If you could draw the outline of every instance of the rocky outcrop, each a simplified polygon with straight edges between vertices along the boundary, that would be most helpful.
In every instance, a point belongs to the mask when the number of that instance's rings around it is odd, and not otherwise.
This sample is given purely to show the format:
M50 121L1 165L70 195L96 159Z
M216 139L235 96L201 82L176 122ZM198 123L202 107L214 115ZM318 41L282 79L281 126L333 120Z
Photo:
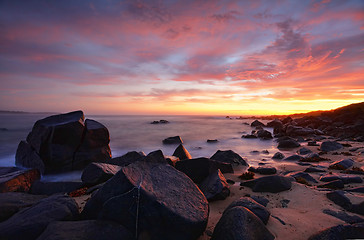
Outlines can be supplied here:
M254 120L251 124L252 127L265 127L265 124L261 122L258 120Z
M40 179L40 173L38 169L23 170L19 168L15 167L0 167L0 193L9 192L28 192L33 183L37 180Z
M173 154L172 155L177 157L181 160L192 159L191 155L190 154L185 147L181 144L175 149L175 150Z
M326 141L322 142L322 143L320 147L320 150L324 152L335 151L340 149L344 147L339 143L335 141Z
M34 240L43 232L50 222L56 221L67 220L73 220L78 214L78 206L75 201L71 198L67 196L63 195L56 195L40 200L39 202L29 208L26 208L20 211L4 222L0 223L0 239L28 240Z
M107 128L100 123L88 119L84 122L84 115L82 111L69 112L71 113L55 115L39 120L35 123L27 138L27 141L21 141L17 149L16 160L16 165L31 168L35 168L45 174L70 171L74 170L81 169L91 162L98 161L108 161L111 157L111 151L109 145L110 138Z
M120 166L110 164L102 163L90 163L84 170L81 177L82 182L89 186L95 185L106 181L115 175L121 168Z
M137 161L139 161L143 159L146 155L144 153L133 151L131 151L119 157L117 157L110 159L107 163L120 166L126 166Z
M103 185L92 197L87 203L82 214L86 219L98 218L115 221L121 224L133 233L137 232L135 238L143 236L152 239L195 239L202 234L206 227L208 216L208 202L197 186L184 174L178 171L168 164L149 163L144 161L139 161L122 168L117 174Z

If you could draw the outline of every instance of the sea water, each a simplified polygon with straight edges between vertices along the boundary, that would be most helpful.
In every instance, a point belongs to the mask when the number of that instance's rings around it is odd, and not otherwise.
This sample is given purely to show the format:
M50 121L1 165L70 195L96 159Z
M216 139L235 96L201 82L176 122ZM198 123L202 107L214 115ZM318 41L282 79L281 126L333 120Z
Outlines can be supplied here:
M273 140L247 139L241 138L242 134L247 134L254 130L249 124L255 119L246 119L226 118L222 116L125 116L87 115L86 117L100 122L108 128L110 135L110 145L113 157L118 157L130 151L142 151L147 154L158 149L162 150L165 155L172 155L177 145L166 145L162 143L163 139L177 135L182 138L184 146L194 158L201 157L210 157L218 150L232 150L248 160L249 164L253 166L258 166L258 162L264 159L269 162L274 153L278 151L276 148L277 143ZM33 124L38 120L48 116L47 114L18 114L0 114L0 166L15 166L15 155L17 147L20 141L26 139L27 134L31 131ZM79 180L81 172L75 172L66 174L51 176L46 176L46 180ZM167 124L149 124L153 121L163 119L170 122ZM218 139L217 143L207 143L207 139ZM268 150L269 154L262 153L262 150ZM271 127L265 129L272 131ZM264 124L268 121L261 120Z

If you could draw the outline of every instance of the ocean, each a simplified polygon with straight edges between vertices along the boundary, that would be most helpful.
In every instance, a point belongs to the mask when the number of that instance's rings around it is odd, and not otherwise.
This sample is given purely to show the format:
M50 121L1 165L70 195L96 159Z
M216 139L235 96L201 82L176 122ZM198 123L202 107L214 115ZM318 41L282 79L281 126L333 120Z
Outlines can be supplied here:
M258 162L265 158L268 164L274 153L278 151L277 144L274 140L246 139L240 137L244 134L250 133L254 129L249 124L255 119L229 119L221 116L138 116L85 115L85 118L93 119L100 122L108 128L110 135L110 145L113 157L118 157L130 151L142 151L147 154L152 151L160 149L166 155L172 155L177 145L163 145L162 140L168 137L179 135L182 139L185 147L194 158L201 157L210 157L218 150L232 150L248 160L248 163L253 166L258 166ZM34 123L38 120L50 115L48 114L26 114L19 113L15 114L0 114L0 127L1 131L0 140L0 166L15 166L15 155L17 147L20 141L25 139L27 135L31 130ZM55 180L79 180L81 172L74 172L52 176L46 176L45 179L50 181ZM165 124L149 124L153 121L162 119L168 120L171 123ZM207 143L207 139L217 139L218 143ZM268 150L269 154L262 153L261 150ZM264 124L268 121L261 120ZM266 130L272 131L271 127Z

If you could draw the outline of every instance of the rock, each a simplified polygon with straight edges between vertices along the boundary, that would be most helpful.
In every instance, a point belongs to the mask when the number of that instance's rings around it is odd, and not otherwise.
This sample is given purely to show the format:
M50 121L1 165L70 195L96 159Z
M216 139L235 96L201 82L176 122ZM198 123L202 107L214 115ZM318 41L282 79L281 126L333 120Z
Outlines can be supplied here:
M262 126L260 127L265 127L265 124L259 121L260 120L256 120L251 123L251 127L257 127Z
M273 156L272 159L281 159L285 158L285 155L284 154L280 152L276 152Z
M230 194L229 186L225 178L219 169L213 173L208 176L199 186L202 192L205 196L208 201L223 200L227 198Z
M255 173L258 173L264 175L276 174L277 171L276 168L272 167L259 167L257 168L251 167L247 170Z
M109 145L109 134L107 128L98 122L89 119L84 122L84 116L82 111L69 112L71 113L55 115L39 120L35 123L27 138L27 142L21 142L18 147L16 159L16 165L28 168L37 168L44 174L64 172L69 171L83 169L89 163L93 161L103 162L111 159L111 151Z
M207 143L215 143L220 142L216 139L209 139L208 138Z
M258 130L256 133L256 135L258 138L266 140L271 139L273 138L271 133L269 131L262 129L264 130Z
M44 173L45 168L44 164L42 160L35 150L25 141L21 141L19 144L16 152L15 161L16 166L24 166L33 168L37 169L41 172L39 173Z
M282 122L278 119L274 119L274 120L267 123L267 127L278 128L283 128L283 126Z
M229 150L223 151L219 150L210 158L213 160L215 160L221 162L233 164L237 164L237 165L241 164L245 166L248 166L247 162L238 154L231 150Z
M169 137L163 140L163 144L182 144L183 142L180 136L175 136L173 137Z
M50 223L42 234L36 239L39 240L90 240L88 239L97 240L102 240L106 239L111 240L134 240L133 235L124 227L114 222L109 221L95 220L87 220L83 221L57 221Z
M329 165L329 169L345 170L353 166L354 165L354 161L352 159L348 158L346 159L340 160L333 163Z
M181 160L177 157L175 156L164 156L167 163L174 167L175 167L176 163Z
M35 239L42 233L49 223L54 221L69 220L73 220L78 214L78 206L76 202L71 198L67 196L63 195L56 195L43 199L34 205L28 208L23 209L4 222L0 223L0 239L13 239L26 240Z
M232 165L228 163L220 162L206 158L197 158L195 159L191 159L177 162L175 168L176 166L176 169L184 173L189 177L196 183L200 183L211 174L215 172L215 171L219 169L223 173L233 173L234 171Z
M297 181L298 180L301 178L305 179L308 182L318 183L317 182L312 176L305 172L301 172L300 171L296 172L292 172L287 174L286 176L294 177Z
M234 207L224 212L218 223L217 223L212 236L211 240L223 240L246 239L258 239L271 240L275 238L264 225L262 221L249 210L246 207Z
M346 222L347 223L353 224L357 223L364 222L364 219L359 217L355 215L350 215L348 214L344 211L338 211L338 212L328 209L324 209L323 212L324 213L335 217Z
M299 127L299 126L288 125L286 129L286 134L290 136L304 136L311 135L315 134L315 130L310 128Z
M286 124L291 122L294 120L292 118L288 116L289 117L284 118L282 121L283 124Z
M287 139L289 140L284 140L279 142L277 148L281 149L285 149L292 148L300 147L300 144L296 141L292 139Z
M319 180L324 182L328 182L336 180L341 180L344 184L353 183L361 183L363 182L362 178L358 176L354 176L341 174L327 174L320 177Z
M346 189L346 191L353 192L364 193L364 186L362 187L357 187L350 189Z
M189 159L193 159L192 158L190 154L182 144L180 144L175 150L173 154L172 155L177 157L181 160Z
M338 191L333 191L326 194L326 197L333 202L338 205L347 210L351 209L352 208L352 204L349 198L345 196L345 193L346 192L337 190Z
M337 189L341 189L344 188L344 184L343 181L339 180L335 180L328 182L324 184L319 185L316 187L323 188Z
M86 218L99 218L118 222L124 226L134 234L137 228L137 237L142 235L151 239L195 239L201 235L206 227L209 212L208 207L208 203L205 197L196 185L184 174L178 171L168 164L149 163L143 161L139 161L122 168L117 174L103 185L91 198L86 204L82 214Z
M301 155L306 155L312 153L312 151L311 150L304 147L300 149L296 152Z
M342 225L338 225L321 231L309 237L309 240L332 240L353 239L361 239L364 235L364 224L362 223L356 223L358 224L354 224L350 225L348 224Z
M335 151L340 149L344 147L339 143L335 141L326 141L321 143L320 150L324 152Z
M262 205L257 202L253 199L249 197L242 197L232 202L225 210L225 212L232 208L236 207L238 206L247 208L249 210L255 215L265 224L268 222L270 215L269 211Z
M326 172L326 170L315 167L310 167L306 168L304 172L313 173L322 172Z
M307 145L310 146L319 146L319 143L318 145L316 141L308 141Z
M22 170L20 168L12 167L0 167L0 193L9 192L28 192L31 186L36 180L40 179L40 173L38 169Z
M251 198L258 203L265 207L266 207L269 202L269 200L263 196L256 196L253 195L249 197Z
M103 163L90 163L84 170L82 174L81 179L83 183L89 186L96 185L98 184L106 181L115 175L121 168L121 166Z
M158 120L160 121L154 121L150 123L152 124L167 124L170 122L166 120Z
M112 159L107 162L107 163L120 166L126 166L137 161L138 161L142 160L145 156L145 154L141 154L141 153L135 151L131 151L119 157L112 158Z
M83 183L81 182L52 182L36 181L31 187L29 193L37 195L52 195L56 193L68 193L74 191L83 187Z
M293 155L292 155L284 159L284 161L299 161L303 159L303 157L299 155L295 155L297 154Z
M246 181L241 183L241 186L246 186L252 188L253 192L266 192L277 193L283 191L285 191L291 189L292 183L291 184L292 178L278 175L273 175L271 176L267 176L256 179Z
M5 193L0 193L0 222L7 220L9 218L20 210L24 208L29 207L40 201L42 199L46 197L47 196L37 195L33 195L25 193L17 192L9 192Z
M162 151L161 150L158 150L151 152L144 158L141 160L148 162L155 163L166 164L168 163Z

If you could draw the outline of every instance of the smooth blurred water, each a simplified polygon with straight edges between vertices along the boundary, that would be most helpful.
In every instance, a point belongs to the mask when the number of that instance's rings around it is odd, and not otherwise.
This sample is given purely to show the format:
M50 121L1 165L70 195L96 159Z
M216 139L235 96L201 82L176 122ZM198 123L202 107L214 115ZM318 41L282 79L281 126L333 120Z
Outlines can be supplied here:
M276 144L273 140L245 139L241 138L242 134L250 133L254 128L242 123L247 122L250 124L253 120L229 119L222 117L194 116L107 116L93 115L84 117L96 120L103 124L109 129L111 141L110 146L114 157L120 156L129 151L142 151L147 154L152 151L161 149L165 155L172 155L177 145L166 145L162 144L162 140L168 137L179 135L183 139L185 148L191 153L192 157L210 157L218 150L228 150L230 149L247 158L251 165L255 165L263 158L270 159L273 154L277 151ZM14 166L15 162L15 153L19 142L25 139L27 135L36 121L47 116L44 114L0 114L0 128L7 128L0 132L0 166ZM166 124L150 124L153 120L167 119L170 123ZM265 149L271 153L269 155L264 154L250 153L255 150L261 151ZM206 143L207 139L218 139L218 143Z

